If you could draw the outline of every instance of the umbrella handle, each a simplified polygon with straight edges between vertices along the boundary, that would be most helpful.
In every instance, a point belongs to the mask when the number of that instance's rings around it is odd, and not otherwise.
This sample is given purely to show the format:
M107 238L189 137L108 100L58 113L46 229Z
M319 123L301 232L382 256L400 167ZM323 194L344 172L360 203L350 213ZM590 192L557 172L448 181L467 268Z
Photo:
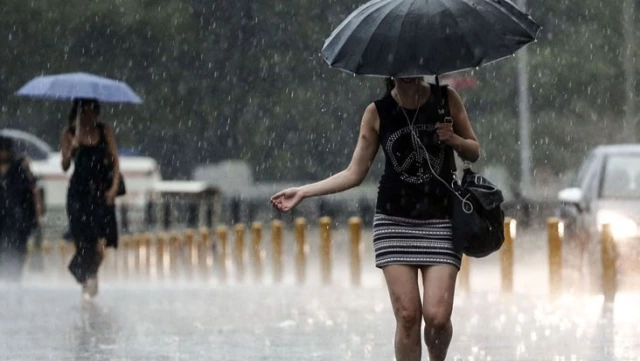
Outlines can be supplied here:
M81 130L80 123L80 115L82 107L82 103L83 102L79 101L77 110L76 115L75 124L76 130L75 135L76 141L79 145L80 137L80 128Z

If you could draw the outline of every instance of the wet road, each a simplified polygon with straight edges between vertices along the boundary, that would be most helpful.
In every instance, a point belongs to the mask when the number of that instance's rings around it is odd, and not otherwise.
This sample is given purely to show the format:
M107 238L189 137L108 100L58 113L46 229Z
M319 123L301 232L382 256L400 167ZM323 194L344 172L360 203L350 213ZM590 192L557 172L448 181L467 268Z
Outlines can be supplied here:
M73 283L61 264L50 258L44 273L28 271L22 285L0 285L0 360L328 360L370 360L393 361L394 320L380 272L373 267L369 246L365 244L363 287L349 287L348 254L340 233L336 232L333 286L320 287L319 261L310 256L307 286L296 286L289 255L283 285L273 285L267 269L264 282L240 284L234 281L234 268L230 269L229 281L223 285L215 276L207 281L182 277L160 280L132 275L125 279L104 269L99 297L89 304L81 300L79 287ZM603 361L640 360L640 292L621 291L613 305L603 306L602 297L569 292L552 304L549 299L545 241L539 233L523 234L517 240L515 249L514 294L506 296L500 293L499 255L471 262L471 292L458 292L453 317L455 332L449 359L470 361L489 360L596 360ZM574 290L571 282L567 282L567 290Z
M0 314L0 360L317 360L393 360L393 319L385 288L320 288L285 286L234 286L216 287L198 286L104 285L97 299L90 303L82 302L77 287L54 285L27 285L20 287L0 286L3 302ZM601 298L565 297L552 306L544 296L522 295L502 296L487 291L458 295L454 313L455 334L450 353L451 360L637 360L640 353L640 314L637 310L638 295L622 293L612 307L603 307Z

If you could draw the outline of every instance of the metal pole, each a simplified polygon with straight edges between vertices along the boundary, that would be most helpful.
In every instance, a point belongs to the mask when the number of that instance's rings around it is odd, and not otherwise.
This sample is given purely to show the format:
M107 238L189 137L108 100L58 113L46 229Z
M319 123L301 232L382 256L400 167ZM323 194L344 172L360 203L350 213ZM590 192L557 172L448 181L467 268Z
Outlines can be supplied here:
M636 76L635 73L635 55L636 51L634 34L635 32L635 0L623 0L622 12L624 33L624 50L623 61L625 81L625 102L624 129L625 140L629 142L636 142L637 138L637 127L638 119L636 114L635 97Z
M531 144L531 118L529 84L528 64L529 62L527 49L523 48L517 55L517 64L519 103L519 121L520 155L521 174L520 179L520 191L525 195L529 195L532 185L532 167ZM525 12L526 6L526 0L518 0L518 7Z

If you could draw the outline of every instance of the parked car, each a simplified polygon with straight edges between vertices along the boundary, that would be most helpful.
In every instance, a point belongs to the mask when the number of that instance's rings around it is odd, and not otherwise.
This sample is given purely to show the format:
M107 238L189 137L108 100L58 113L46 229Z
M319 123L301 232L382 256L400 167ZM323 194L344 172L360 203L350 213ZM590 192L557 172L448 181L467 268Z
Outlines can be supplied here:
M64 210L66 203L66 196L69 178L72 172L63 172L61 166L61 157L60 153L43 140L32 134L24 131L13 129L0 129L0 135L12 138L17 153L27 155L31 162L31 169L38 181L39 186L42 190L45 208ZM158 164L153 158L131 154L131 151L125 151L120 156L120 168L126 183L127 195L118 199L118 202L125 203L131 206L142 208L154 194L153 186L155 182L162 180Z
M635 259L640 248L640 145L608 145L597 147L589 153L580 167L570 187L559 192L558 197L559 204L558 215L564 222L564 237L567 244L577 246L582 265L592 270L600 270L600 238L603 225L609 223L620 254Z

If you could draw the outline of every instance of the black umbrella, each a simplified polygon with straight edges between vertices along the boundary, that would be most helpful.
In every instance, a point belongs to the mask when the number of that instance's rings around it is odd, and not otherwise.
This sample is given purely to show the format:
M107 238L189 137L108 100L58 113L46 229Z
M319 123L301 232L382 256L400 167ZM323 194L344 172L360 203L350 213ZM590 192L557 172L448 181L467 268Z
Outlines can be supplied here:
M324 59L333 67L355 74L402 77L411 76L438 75L480 66L513 54L522 47L535 40L540 28L538 24L509 1L505 0L373 0L353 12L332 34L325 42L322 52Z

